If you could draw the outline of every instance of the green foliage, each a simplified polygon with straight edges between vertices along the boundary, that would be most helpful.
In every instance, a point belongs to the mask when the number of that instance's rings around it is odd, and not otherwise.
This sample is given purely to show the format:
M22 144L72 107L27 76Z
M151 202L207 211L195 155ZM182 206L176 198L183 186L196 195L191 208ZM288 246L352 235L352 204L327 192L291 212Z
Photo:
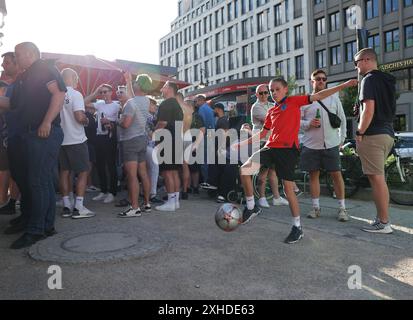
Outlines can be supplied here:
M292 95L298 88L298 84L296 80L295 76L289 76L287 80L289 91L288 90L288 95ZM278 68L276 71L276 77L284 77L280 70Z
M341 99L346 116L351 117L353 116L353 109L358 97L358 87L351 87L343 90L341 95Z

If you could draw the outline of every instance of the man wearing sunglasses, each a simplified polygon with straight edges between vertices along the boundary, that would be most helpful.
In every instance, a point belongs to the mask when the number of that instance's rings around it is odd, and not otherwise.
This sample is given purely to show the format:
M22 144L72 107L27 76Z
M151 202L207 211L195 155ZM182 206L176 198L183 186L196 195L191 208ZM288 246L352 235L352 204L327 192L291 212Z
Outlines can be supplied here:
M120 107L119 103L112 100L113 89L111 85L107 84L102 84L97 88L93 94L85 98L85 106L94 108L96 110L97 126L97 134L95 143L96 163L99 178L101 193L96 197L92 199L95 201L102 201L106 204L112 203L114 200L117 193L117 174L116 167L117 145L116 123ZM106 168L108 169L109 176L108 178ZM102 100L97 101L98 97Z
M270 93L267 85L263 84L258 86L256 90L256 95L257 99L256 103L252 106L251 113L251 117L253 125L253 133L259 132L263 129L264 123L269 109L273 107L273 103L268 100ZM265 195L266 183L267 178L269 179L270 185L274 196L273 201L273 206L288 206L288 201L280 196L278 186L278 178L274 169L272 168L268 168L261 170L259 177L259 194L260 192L259 206L263 208L270 208L270 206ZM266 144L266 139L262 139L262 147Z
M338 115L341 120L341 127L337 129L332 128L328 115L320 103L316 101L309 105L301 108L301 128L304 134L302 139L303 147L301 152L300 165L301 170L310 173L310 189L313 207L307 218L314 219L319 218L321 214L320 199L320 170L323 169L330 174L334 182L334 188L339 202L338 221L345 222L349 221L349 216L346 210L344 182L341 171L340 156L340 146L345 142L347 129L346 122L346 117L340 99L336 96L331 96L321 101L326 107L331 112ZM315 70L311 76L311 81L313 93L317 93L327 88L327 74L322 70ZM317 113L321 115L321 119L317 119Z
M356 135L357 147L357 151L361 160L364 174L367 175L373 190L373 196L377 210L377 215L373 223L369 226L363 229L363 231L372 233L389 234L393 232L389 218L389 192L385 177L385 161L393 148L394 142L394 134L393 122L395 118L396 106L396 79L391 75L378 70L378 62L375 50L371 48L367 48L362 50L355 55L355 65L359 73L363 78L360 88L359 99L361 106L358 128Z

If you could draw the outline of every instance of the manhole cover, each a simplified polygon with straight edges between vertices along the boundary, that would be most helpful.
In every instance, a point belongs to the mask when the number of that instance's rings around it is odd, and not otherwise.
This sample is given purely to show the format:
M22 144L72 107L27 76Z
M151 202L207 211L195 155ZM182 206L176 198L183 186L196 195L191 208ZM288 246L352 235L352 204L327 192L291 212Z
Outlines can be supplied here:
M73 238L68 240L62 244L62 248L68 251L76 253L88 253L93 254L98 253L118 251L118 250L127 249L137 245L141 240L135 236L127 234L117 233L97 233L95 234L88 234Z
M63 233L39 242L29 250L29 254L33 259L46 262L67 263L88 263L131 260L129 259L140 258L155 253L167 245L167 241L159 236L151 233L142 229L138 230L134 229L133 232L97 231L93 232Z

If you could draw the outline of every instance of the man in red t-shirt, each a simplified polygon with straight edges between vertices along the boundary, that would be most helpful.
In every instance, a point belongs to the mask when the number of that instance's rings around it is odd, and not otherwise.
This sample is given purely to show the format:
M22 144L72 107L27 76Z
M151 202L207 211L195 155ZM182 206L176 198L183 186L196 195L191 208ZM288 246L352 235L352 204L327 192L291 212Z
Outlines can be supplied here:
M243 214L243 224L249 223L252 219L258 215L261 211L255 204L252 181L252 174L258 171L262 165L273 167L274 166L279 178L283 180L284 189L289 202L291 211L293 218L293 228L290 234L286 239L285 242L290 244L295 243L302 239L303 235L300 218L300 210L297 198L294 191L294 172L299 156L299 146L298 135L300 127L301 112L300 108L313 102L322 100L348 87L357 86L358 80L350 80L345 83L329 89L324 90L314 94L306 96L297 96L291 97L287 96L288 92L288 83L282 78L278 78L271 81L269 86L272 97L275 102L275 106L269 110L262 131L249 139L242 142L234 147L241 147L264 138L271 132L270 136L264 148L255 153L241 168L241 179L246 196L247 204Z

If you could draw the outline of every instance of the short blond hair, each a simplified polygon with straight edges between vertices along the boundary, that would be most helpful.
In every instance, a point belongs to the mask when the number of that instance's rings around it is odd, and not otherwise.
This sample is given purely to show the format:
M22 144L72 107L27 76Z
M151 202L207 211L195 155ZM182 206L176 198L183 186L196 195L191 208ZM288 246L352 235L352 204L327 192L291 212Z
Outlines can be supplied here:
M373 61L378 61L378 59L376 51L372 48L365 48L356 53L355 58L359 57L360 58L367 58Z

